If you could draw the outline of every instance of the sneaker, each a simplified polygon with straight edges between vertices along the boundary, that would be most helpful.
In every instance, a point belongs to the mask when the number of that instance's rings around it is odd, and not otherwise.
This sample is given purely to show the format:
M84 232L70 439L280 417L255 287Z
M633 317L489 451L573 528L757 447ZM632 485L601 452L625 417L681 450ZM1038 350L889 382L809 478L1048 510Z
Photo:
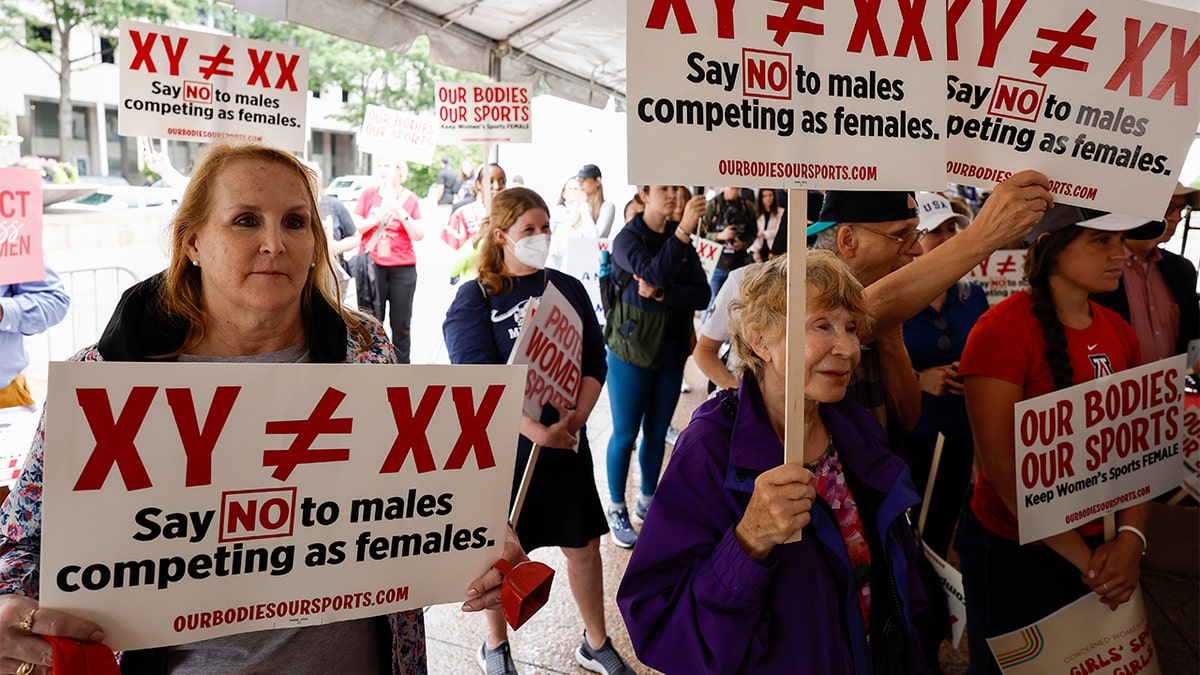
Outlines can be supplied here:
M476 659L479 666L486 675L517 675L518 672L512 659L508 642L502 642L494 649L487 649L487 642L486 637L481 647L476 653Z
M610 507L606 514L611 533L611 537L614 544L623 548L632 548L637 540L637 535L632 528L627 509L623 506Z
M635 673L615 649L612 644L611 639L607 637L601 648L594 650L590 647L585 635L582 643L575 653L576 660L581 666L590 671L607 675L631 675Z
M630 517L633 524L640 525L644 523L651 499L651 497L641 496L636 502Z

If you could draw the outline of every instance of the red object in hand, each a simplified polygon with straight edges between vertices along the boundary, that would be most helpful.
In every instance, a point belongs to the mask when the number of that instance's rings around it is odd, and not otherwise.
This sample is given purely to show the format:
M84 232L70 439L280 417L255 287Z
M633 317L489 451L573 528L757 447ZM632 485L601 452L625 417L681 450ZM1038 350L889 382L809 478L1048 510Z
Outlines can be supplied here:
M514 630L518 629L547 603L554 575L553 569L541 562L531 561L522 562L514 567L505 560L501 558L492 567L505 576L502 585L502 610L507 622Z
M42 635L41 637L51 644L53 651L53 675L121 675L113 651L101 643L87 643L68 638Z

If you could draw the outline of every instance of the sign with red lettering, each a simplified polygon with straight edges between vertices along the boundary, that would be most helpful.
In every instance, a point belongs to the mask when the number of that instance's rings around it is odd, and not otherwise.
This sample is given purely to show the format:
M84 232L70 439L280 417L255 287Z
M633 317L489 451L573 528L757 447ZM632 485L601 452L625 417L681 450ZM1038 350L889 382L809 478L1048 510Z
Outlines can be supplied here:
M1004 675L1045 675L1050 672L1065 675L1087 675L1093 673L1110 673L1114 675L1162 675L1150 627L1142 590L1138 587L1129 600L1114 610L1102 603L1099 594L1088 593L1077 601L1022 629L986 639Z
M945 75L945 15L941 4L906 0L857 0L853 3L810 0L753 0L738 2L703 0L641 0L627 3L628 125L629 181L636 184L660 183L722 186L859 189L941 189L944 185L946 107L939 86Z
M694 235L691 237L693 247L696 251L701 264L706 276L711 277L716 267L717 262L722 252L723 247L717 243L704 237Z
M970 272L966 280L980 285L986 293L989 305L995 305L1013 294L1029 288L1024 276L1024 265L1026 257L1026 249L1002 249L992 253Z
M0 285L44 280L46 275L43 253L43 240L42 217L43 213L41 176L36 171L23 168L0 168Z
M363 618L437 603L465 601L465 588L499 558L505 535L525 367L373 366L309 364L52 363L47 407L40 592L42 604L93 620L102 626L113 649L149 648L245 632Z
M1184 471L1184 486L1196 499L1200 499L1200 396L1189 394L1186 398L1184 414L1183 451Z
M531 85L526 83L493 82L489 83L443 82L436 87L437 113L441 128L438 139L440 144L505 143L532 143L532 118Z
M1200 13L1139 0L1100 7L1085 0L1054 2L950 0L947 4L947 97L950 109L946 127L949 143L947 170L949 181L988 188L1021 169L1036 168L1049 176L1057 201L1161 220L1200 119Z
M360 150L377 155L383 155L392 159L410 161L428 166L432 161L438 133L438 123L431 118L370 104L366 109L357 141Z
M121 33L118 129L122 136L145 136L197 142L216 140L255 141L295 151L304 150L308 85L308 50L302 47L271 43L166 26L121 20Z
M566 238L566 253L564 257L562 271L580 280L587 291L600 325L604 326L605 320L599 286L599 277L602 251L610 250L611 239L595 239L579 237Z
M1182 478L1181 456L1185 437L1183 423L1185 357L1180 355L1099 378L1016 404L1014 423L1017 512L1020 543L1024 544L1067 531L1101 516L1145 501L1180 486Z
M576 406L581 383L582 351L582 321L575 309L553 282L549 282L531 317L527 319L510 356L510 363L528 366L524 398L522 408L525 414L536 421L541 419L543 408L548 403L569 409Z
M950 631L950 640L953 647L957 649L966 625L966 617L965 596L961 572L939 556L925 542L921 541L922 551L936 575L946 598L947 620Z

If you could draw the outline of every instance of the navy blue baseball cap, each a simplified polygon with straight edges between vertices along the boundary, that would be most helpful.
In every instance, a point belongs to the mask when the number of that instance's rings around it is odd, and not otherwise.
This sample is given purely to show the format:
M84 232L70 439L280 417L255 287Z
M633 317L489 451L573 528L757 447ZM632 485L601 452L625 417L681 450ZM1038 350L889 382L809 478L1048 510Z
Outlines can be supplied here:
M905 220L918 217L917 209L909 204L909 198L914 196L914 192L902 191L841 191L831 190L826 192L817 222L808 227L807 236L813 236L824 230L841 223L873 223Z

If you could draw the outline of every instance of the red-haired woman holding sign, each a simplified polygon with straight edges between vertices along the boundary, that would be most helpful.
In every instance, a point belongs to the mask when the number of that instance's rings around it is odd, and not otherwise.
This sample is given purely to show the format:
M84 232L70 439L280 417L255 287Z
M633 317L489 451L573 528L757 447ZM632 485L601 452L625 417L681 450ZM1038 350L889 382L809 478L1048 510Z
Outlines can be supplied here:
M609 675L632 672L607 637L603 604L603 579L598 538L608 530L593 477L592 460L584 426L600 394L606 374L604 342L590 298L580 281L559 271L545 268L550 240L549 209L537 192L520 187L501 191L492 198L489 218L480 231L477 283L465 283L449 309L442 329L452 364L506 364L533 299L540 298L551 281L563 294L583 321L581 378L577 400L569 408L547 404L539 421L523 415L513 490L514 498L535 442L541 449L517 526L518 534L530 551L543 546L559 546L567 559L569 581L584 622L585 636L574 656L587 669ZM507 630L500 611L488 612L489 635L476 655L480 665L487 675L516 673L507 642Z
M1137 335L1118 315L1091 302L1087 295L1116 288L1125 256L1124 238L1152 238L1162 231L1162 224L1083 212L1080 208L1058 205L1049 210L1027 239L1032 242L1025 268L1030 288L993 307L979 320L969 336L957 373L963 378L967 407L981 469L969 508L964 512L956 545L962 563L967 606L972 673L1001 673L985 639L1025 627L1094 591L1113 609L1130 599L1138 584L1140 558L1144 550L1145 507L1141 505L1117 511L1118 537L1105 543L1099 519L1028 545L1018 545L1014 409L1017 403L1140 364Z

